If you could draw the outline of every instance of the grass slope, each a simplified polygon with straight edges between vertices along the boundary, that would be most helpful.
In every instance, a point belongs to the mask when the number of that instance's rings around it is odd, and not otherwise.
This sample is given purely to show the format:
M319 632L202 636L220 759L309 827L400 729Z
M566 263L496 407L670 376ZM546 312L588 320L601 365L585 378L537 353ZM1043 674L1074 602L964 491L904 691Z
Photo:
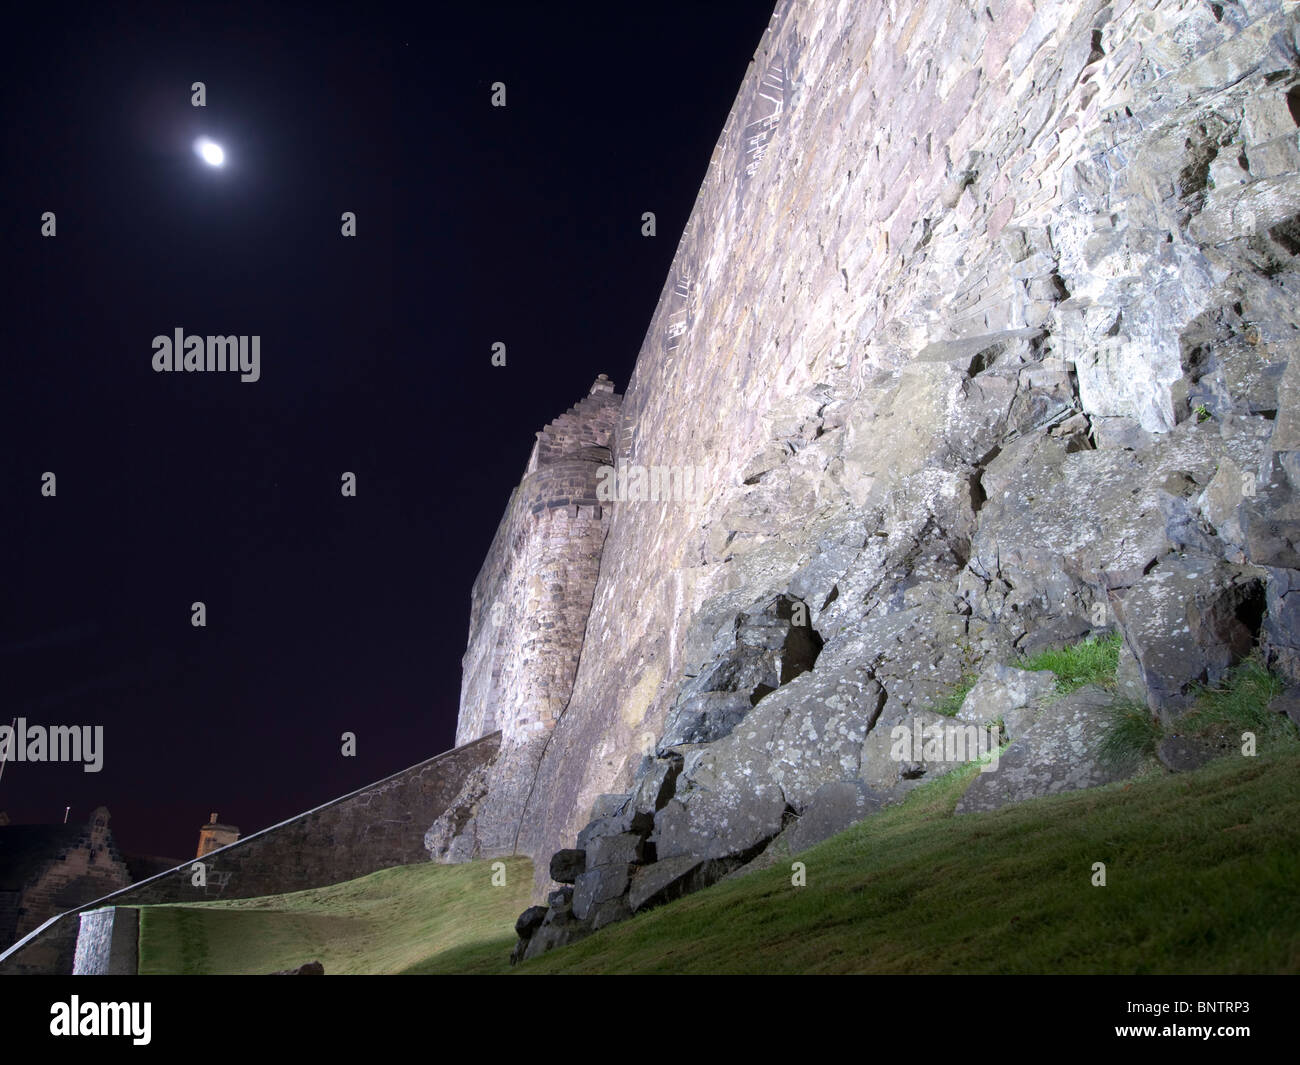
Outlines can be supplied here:
M807 887L793 887L788 865L725 882L521 966L524 973L1215 973L1300 972L1300 910L1294 906L1294 884L1300 881L1300 746L1285 742L1255 758L1225 758L1191 774L1152 774L1127 783L1041 799L985 814L951 815L954 804L976 769L966 767L919 789L903 804L886 810L797 857L806 867ZM1106 887L1092 886L1095 862L1106 863Z
M328 975L415 972L470 972L499 971L515 940L512 922L527 905L533 874L531 861L521 858L505 859L506 886L492 887L492 862L482 861L453 866L426 864L388 869L342 884L271 897L190 904L140 907L140 974L260 974L295 967L309 960L321 960Z

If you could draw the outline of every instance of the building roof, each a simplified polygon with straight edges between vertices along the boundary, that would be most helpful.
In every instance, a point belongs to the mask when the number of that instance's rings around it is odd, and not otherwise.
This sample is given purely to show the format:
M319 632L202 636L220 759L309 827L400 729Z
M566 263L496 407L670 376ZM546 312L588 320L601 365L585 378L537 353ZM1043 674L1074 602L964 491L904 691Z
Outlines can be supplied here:
M48 862L58 860L76 845L86 832L86 826L81 824L61 824L33 825L0 825L0 891L19 891Z

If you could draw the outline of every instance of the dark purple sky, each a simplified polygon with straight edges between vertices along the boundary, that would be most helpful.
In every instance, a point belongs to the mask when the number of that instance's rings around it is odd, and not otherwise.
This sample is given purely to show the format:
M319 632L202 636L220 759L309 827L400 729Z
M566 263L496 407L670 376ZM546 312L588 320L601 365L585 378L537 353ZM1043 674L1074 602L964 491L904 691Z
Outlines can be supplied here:
M4 359L0 393L1 717L105 728L104 770L92 775L77 765L10 764L0 782L0 806L16 823L82 820L104 803L125 851L187 858L210 811L251 832L452 746L472 582L538 429L581 397L600 371L624 388L714 145L772 7L771 3L421 5L410 15L378 5L27 5L7 18L3 83ZM234 374L152 372L152 337L175 331L261 336L261 381L242 384ZM191 149L200 134L226 146L227 166L206 169ZM342 731L358 733L358 757L340 757ZM640 215L657 212L659 237L640 237ZM338 235L343 210L358 215L356 239ZM357 498L340 497L342 471L358 474ZM507 83L507 108L488 105L493 81ZM207 108L190 107L191 82L206 83ZM207 628L190 626L192 601L207 604ZM508 367L492 368L490 345L508 344ZM57 237L40 237L42 212L56 212ZM42 472L57 474L57 497L41 498Z

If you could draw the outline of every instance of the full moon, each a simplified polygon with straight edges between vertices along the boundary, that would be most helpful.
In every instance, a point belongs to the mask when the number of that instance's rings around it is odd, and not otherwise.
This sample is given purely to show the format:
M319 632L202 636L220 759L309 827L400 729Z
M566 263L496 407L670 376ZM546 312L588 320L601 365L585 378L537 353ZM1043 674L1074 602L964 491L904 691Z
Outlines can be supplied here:
M211 166L218 167L224 163L224 151L219 145L206 138L202 138L196 142L195 149L203 160Z

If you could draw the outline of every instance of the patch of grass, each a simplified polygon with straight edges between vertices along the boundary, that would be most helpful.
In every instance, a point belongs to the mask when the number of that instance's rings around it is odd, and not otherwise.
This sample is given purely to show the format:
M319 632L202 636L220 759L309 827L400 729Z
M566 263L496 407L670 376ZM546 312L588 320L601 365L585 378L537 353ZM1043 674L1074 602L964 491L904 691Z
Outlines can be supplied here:
M974 686L978 679L978 674L974 673L965 674L959 684L928 709L935 713L949 717L956 717L966 697Z
M1185 731L1197 733L1226 732L1238 735L1247 731L1254 732L1259 739L1295 738L1296 729L1289 719L1268 709L1269 702L1284 690L1283 682L1265 669L1257 654L1248 658L1230 674L1221 688L1201 688L1194 707L1179 723Z
M327 975L392 973L507 972L509 953L514 943L513 920L528 906L533 876L532 863L524 858L506 858L506 886L493 887L490 860L450 866L426 863L383 870L347 883L276 896L181 905L160 905L140 907L140 974L260 974L291 968L311 960L321 960Z
M1057 694L1068 694L1090 684L1113 687L1123 638L1117 633L1103 637L1090 638L1065 648L1042 651L1026 659L1020 668L1032 671L1049 670L1056 674Z

